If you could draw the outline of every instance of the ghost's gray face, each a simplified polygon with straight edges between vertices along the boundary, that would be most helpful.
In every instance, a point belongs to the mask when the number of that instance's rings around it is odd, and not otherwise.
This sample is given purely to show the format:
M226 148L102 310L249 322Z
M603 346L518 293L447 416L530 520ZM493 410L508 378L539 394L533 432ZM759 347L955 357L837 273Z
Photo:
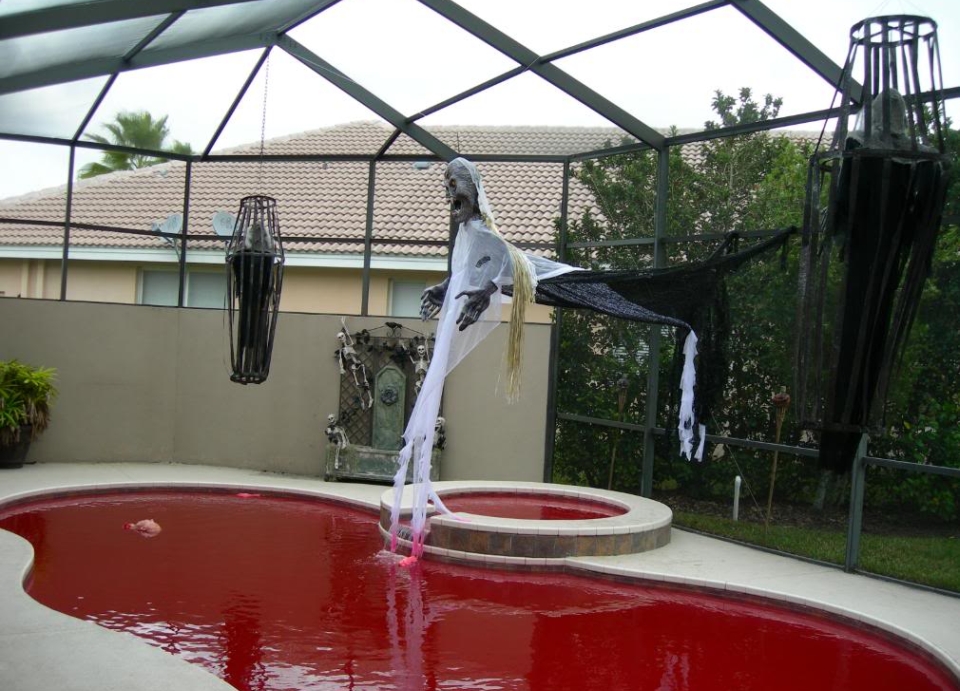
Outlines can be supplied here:
M469 171L465 165L458 161L453 161L447 166L444 176L444 183L447 198L450 204L452 218L457 223L464 223L470 219L480 215L477 189L473 182Z

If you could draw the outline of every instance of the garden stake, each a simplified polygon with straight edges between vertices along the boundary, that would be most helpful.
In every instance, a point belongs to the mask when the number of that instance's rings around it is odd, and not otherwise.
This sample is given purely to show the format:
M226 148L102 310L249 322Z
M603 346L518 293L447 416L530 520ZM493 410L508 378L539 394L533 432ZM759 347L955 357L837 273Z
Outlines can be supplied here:
M618 407L619 421L623 422L623 413L626 401L626 396L628 384L628 380L624 374L618 381L619 392L618 393ZM622 429L617 429L612 451L608 477L608 490L612 490L615 461L622 433Z
M775 443L779 445L781 434L782 425L788 408L790 403L790 397L783 389L772 397L772 402L776 410L775 433ZM766 513L764 526L766 534L771 516L774 487L776 478L779 449L774 449L769 487Z

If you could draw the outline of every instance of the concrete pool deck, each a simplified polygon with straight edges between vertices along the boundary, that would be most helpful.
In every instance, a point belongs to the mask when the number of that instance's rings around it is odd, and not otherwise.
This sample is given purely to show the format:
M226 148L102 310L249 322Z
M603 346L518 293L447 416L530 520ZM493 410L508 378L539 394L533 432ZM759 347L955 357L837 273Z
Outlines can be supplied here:
M567 557L565 566L574 571L683 584L765 597L835 613L894 632L928 650L954 673L960 686L960 598L946 596L769 553L674 529L668 545L644 553L602 557ZM23 538L0 530L0 688L4 691L162 691L229 691L234 688L209 673L125 633L116 632L56 612L34 602L21 587L32 560L32 548ZM0 504L60 490L109 489L127 486L175 485L294 491L358 506L371 511L371 529L376 530L384 486L325 482L319 479L272 474L254 470L176 464L76 464L36 464L0 472Z

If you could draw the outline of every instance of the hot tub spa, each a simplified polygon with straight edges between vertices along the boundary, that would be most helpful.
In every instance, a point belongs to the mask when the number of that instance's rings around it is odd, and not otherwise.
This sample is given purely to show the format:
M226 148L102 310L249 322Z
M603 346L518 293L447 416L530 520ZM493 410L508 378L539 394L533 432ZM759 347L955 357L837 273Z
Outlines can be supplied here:
M37 556L24 587L37 601L70 615L139 636L147 642L208 669L241 690L361 688L394 689L650 689L742 690L842 688L851 691L890 689L957 691L956 681L929 656L897 638L815 612L675 587L620 583L565 574L475 568L427 558L408 570L400 567L398 557L385 552L371 513L316 499L262 492L172 492L156 490L50 498L0 509L0 526L30 539ZM151 538L123 529L124 523L152 517L163 529Z
M562 560L568 557L634 554L659 548L669 543L672 513L668 506L655 501L619 492L530 482L511 484L478 481L466 484L445 482L433 483L438 495L456 515L433 514L425 538L425 551L437 558L546 568L562 566ZM381 495L380 530L385 536L390 528L394 493L392 488ZM408 485L401 500L401 516L409 515L414 494ZM409 548L409 534L400 530L400 546Z

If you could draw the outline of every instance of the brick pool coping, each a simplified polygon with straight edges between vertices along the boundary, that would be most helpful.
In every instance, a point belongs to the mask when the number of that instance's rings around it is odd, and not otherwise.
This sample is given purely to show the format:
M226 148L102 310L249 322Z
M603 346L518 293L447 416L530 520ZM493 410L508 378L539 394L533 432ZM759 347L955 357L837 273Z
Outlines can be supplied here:
M614 491L530 482L434 482L434 488L441 499L472 494L497 494L509 499L510 495L557 497L607 505L622 510L618 515L586 519L564 520L534 520L499 517L458 512L453 515L432 514L428 521L424 547L428 555L454 561L534 567L549 567L568 557L612 556L641 553L664 546L670 542L672 511L666 506L653 500ZM383 493L380 500L380 529L385 538L389 535L391 509L395 492L391 489ZM412 510L413 486L406 486L401 502L401 516L409 516ZM399 544L407 552L410 547L408 531L401 530Z

